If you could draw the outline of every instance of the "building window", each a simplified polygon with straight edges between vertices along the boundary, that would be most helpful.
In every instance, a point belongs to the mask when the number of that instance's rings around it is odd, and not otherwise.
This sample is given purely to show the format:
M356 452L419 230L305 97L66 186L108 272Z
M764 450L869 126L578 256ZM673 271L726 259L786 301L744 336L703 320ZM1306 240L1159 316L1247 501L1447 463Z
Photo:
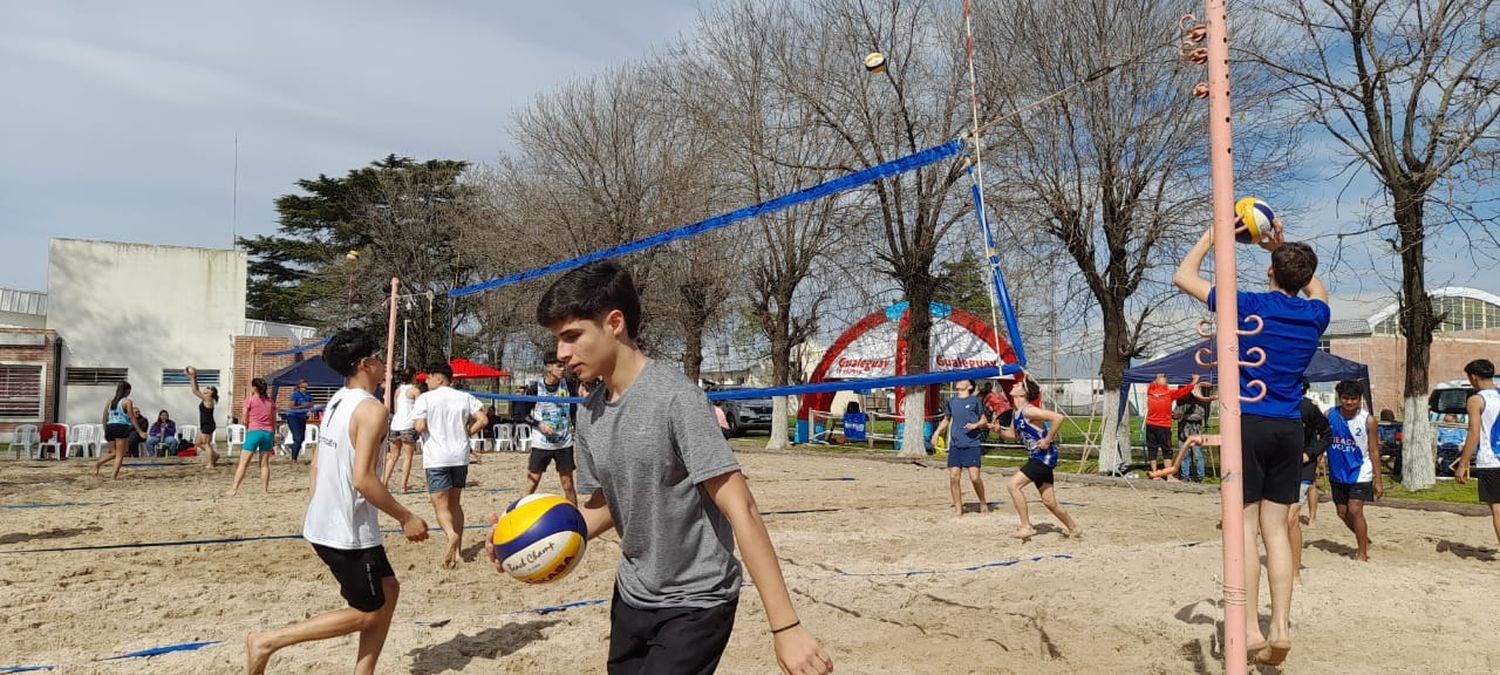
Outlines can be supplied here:
M98 386L111 386L128 380L128 368L78 367L69 367L66 371L66 377L65 381L67 385Z
M1320 338L1318 349L1323 352L1327 353L1331 353L1331 340L1327 338Z
M161 386L168 387L185 387L192 385L184 369L162 369ZM219 386L220 382L220 371L216 369L198 369L197 374L197 379L200 387Z
M44 367L39 364L0 364L0 419L19 421L42 421L44 407L43 388L44 376Z

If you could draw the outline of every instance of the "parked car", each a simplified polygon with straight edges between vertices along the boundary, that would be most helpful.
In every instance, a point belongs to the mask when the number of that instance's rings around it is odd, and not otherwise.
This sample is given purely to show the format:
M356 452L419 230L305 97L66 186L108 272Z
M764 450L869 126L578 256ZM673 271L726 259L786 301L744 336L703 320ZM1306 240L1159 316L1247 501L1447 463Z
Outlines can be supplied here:
M750 431L770 432L773 421L773 403L771 397L758 397L756 398L723 400L722 405L729 427L726 436L738 436ZM744 389L736 387L710 386L707 391L738 391Z

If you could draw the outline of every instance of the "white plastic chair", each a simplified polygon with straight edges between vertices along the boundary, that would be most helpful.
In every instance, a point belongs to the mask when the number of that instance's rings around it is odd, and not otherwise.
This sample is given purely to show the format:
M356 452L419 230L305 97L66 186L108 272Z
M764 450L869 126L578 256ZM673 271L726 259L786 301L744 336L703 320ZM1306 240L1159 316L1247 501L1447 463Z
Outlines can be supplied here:
M309 424L306 426L305 437L299 452L299 456L308 456L309 450L316 451L318 447L319 439L319 425Z
M275 445L275 453L290 458L291 454L292 438L291 438L289 426L285 424L280 424L275 434L281 441Z
M64 455L64 444L58 440L58 436L54 435L48 440L40 442L38 446L38 458L45 460L49 451L60 461ZM60 427L64 435L68 430L67 425L43 425Z
M68 434L68 442L59 458L64 459L72 456L72 449L75 447L79 448L79 457L88 457L91 448L95 447L94 442L94 425L88 424L81 424L70 427Z
M495 440L494 449L497 452L503 449L512 451L516 450L513 437L512 425L508 423L499 423L492 426Z
M93 431L92 441L93 457L102 457L107 449L110 443L106 438L105 428L105 424L91 424ZM134 431L134 425L127 425L131 426L132 434Z
M33 459L33 445L39 444L39 432L36 425L23 424L17 426L14 430L10 446L15 459L20 459L22 451L18 448L25 447L27 459Z
M246 425L235 424L227 425L227 439L225 457L236 455L236 446L243 448L246 439L247 429Z
M481 436L469 437L469 451L480 453L487 452L489 447L489 440L484 438Z
M527 453L531 447L532 429L529 424L516 424L514 427L514 445L517 452Z

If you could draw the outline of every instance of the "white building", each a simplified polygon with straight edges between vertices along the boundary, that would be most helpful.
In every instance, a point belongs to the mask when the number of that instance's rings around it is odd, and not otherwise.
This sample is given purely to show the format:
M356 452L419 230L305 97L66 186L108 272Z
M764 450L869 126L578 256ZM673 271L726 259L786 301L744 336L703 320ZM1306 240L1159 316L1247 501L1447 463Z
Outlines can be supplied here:
M52 239L49 246L46 327L56 331L62 342L64 385L58 418L69 424L96 421L121 380L132 383L134 402L150 418L160 409L168 409L179 422L196 424L196 401L182 371L189 364L200 369L203 385L232 382L233 355L232 338L245 332L246 254L242 251L65 239Z

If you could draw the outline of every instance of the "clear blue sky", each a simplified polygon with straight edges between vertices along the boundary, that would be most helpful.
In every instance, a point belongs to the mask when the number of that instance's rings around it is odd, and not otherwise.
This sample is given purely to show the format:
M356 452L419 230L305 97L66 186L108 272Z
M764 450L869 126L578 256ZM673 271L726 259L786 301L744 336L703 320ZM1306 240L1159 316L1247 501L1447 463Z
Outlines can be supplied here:
M511 143L506 128L511 113L548 87L636 58L693 26L697 0L654 0L521 3L467 2L425 3L383 1L216 3L173 1L144 3L0 1L0 226L8 261L0 267L0 287L45 289L46 240L55 236L113 239L163 244L228 247L231 240L234 137L239 136L238 231L241 235L274 231L273 198L293 189L293 181L325 173L337 175L390 153L487 161ZM1358 221L1359 199L1372 193L1364 180L1335 201L1344 182L1326 177L1335 165L1327 152L1316 152L1303 180L1266 199L1301 202L1308 210L1293 226L1293 238L1313 237L1320 250L1332 251L1330 233ZM1393 278L1396 263L1376 236L1355 243L1345 268L1332 274L1335 293L1383 292L1372 270ZM1476 274L1452 245L1440 249L1429 271L1433 285L1465 283L1500 293L1500 275Z

